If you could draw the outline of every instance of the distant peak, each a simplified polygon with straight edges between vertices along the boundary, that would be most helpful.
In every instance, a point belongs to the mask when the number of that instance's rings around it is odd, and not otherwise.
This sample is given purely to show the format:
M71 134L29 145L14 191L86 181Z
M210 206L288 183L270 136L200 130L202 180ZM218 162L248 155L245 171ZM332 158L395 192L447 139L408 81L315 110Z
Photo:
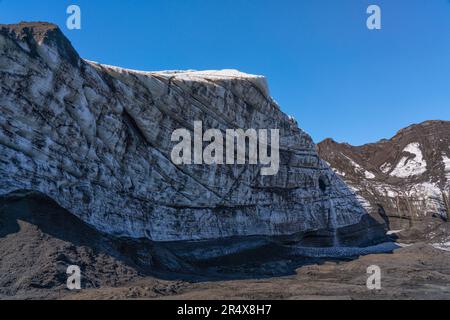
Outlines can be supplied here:
M438 120L428 120L417 124L413 124L406 127L398 131L394 137L389 140L391 141L396 140L406 136L422 136L428 134L434 134L442 132L448 132L450 129L450 121Z
M319 143L321 144L337 144L337 143L334 139L330 138L328 138L324 139L324 140Z

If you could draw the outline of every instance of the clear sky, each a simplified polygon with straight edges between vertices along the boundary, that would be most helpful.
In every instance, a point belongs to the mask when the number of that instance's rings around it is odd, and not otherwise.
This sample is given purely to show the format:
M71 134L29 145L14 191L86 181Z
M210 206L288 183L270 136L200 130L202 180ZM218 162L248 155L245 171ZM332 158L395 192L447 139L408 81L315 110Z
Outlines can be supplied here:
M311 134L316 142L328 137L354 144L361 144L391 137L400 129L410 124L432 119L450 120L450 0L192 0L122 0L0 0L0 23L12 23L20 21L48 21L57 23L72 42L82 57L103 63L141 70L190 69L234 69L267 76L273 97L278 101L283 111L295 117L301 127ZM68 30L65 25L67 7L70 3L79 5L82 11L82 30ZM382 30L371 31L366 28L366 9L371 4L380 5L382 12Z

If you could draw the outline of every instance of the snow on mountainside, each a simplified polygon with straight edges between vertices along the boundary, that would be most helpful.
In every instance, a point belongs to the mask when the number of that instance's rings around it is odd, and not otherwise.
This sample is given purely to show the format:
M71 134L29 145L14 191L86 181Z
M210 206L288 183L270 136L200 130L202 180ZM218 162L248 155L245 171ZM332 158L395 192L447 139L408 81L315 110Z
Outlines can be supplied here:
M395 168L389 175L395 176L401 178L407 178L409 177L423 174L426 170L427 165L425 160L423 159L423 155L419 143L415 142L408 145L403 151L403 153L408 153L411 155L402 157Z
M393 231L434 224L431 222L447 221L450 214L450 201L449 197L450 189L450 121L428 121L420 124L413 125L398 132L392 139L357 147L346 144L341 144L329 139L318 144L320 156L327 161L337 174L351 186L359 197L361 202L372 215L381 221L385 222ZM365 176L365 171L373 173L374 177ZM358 171L353 163L357 163Z

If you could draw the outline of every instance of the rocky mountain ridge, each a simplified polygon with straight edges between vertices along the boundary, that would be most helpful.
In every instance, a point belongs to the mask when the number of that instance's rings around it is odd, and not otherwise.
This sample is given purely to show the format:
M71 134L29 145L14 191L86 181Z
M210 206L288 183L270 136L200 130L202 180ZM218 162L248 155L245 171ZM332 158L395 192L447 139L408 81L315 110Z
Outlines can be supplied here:
M450 218L450 121L427 121L420 124L412 125L399 131L393 138L357 147L327 139L318 145L320 155L349 186L356 192L362 205L377 219L385 222L389 229L396 231L414 228L431 228L426 234L433 238L432 227L446 221Z

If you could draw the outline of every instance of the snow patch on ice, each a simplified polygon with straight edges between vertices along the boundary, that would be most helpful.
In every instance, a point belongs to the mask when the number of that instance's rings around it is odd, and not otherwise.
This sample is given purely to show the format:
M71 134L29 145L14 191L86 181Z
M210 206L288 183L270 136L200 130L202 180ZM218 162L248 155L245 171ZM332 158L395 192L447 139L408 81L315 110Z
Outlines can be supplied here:
M395 168L391 173L391 175L396 177L403 178L420 175L426 172L427 165L422 153L420 149L420 143L411 143L402 151L407 152L415 155L414 158L406 157L406 156L401 159Z
M361 256L373 254L391 253L400 247L400 246L393 242L386 242L375 245L366 247L314 247L292 246L288 246L293 254L302 256L306 257L327 258L339 258Z
M358 201L365 210L369 210L371 207L371 206L370 202L360 195L360 190L354 186L350 184L348 184L349 189L350 189L355 196L357 201Z
M391 235L399 233L403 231L403 229L399 230L391 230L386 233L387 235Z

